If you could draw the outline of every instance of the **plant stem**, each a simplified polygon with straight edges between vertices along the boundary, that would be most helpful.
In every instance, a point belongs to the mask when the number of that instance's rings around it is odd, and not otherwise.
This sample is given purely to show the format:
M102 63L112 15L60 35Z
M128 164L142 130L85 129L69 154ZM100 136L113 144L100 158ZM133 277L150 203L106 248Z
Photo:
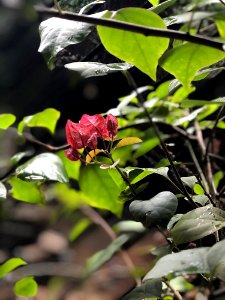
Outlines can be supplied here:
M200 35L191 35L188 33L168 29L164 30L165 29L154 28L146 26L134 24L116 20L99 18L87 15L80 15L76 13L61 11L61 13L55 9L51 9L40 6L36 6L36 11L40 14L44 14L53 17L65 18L65 19L97 25L117 29L123 30L136 33L142 34L146 36L154 36L174 39L186 41L193 43L210 47L223 51L225 51L225 44L207 37L204 37Z
M85 215L95 224L101 227L110 238L113 241L118 237L109 225L102 217L101 215L97 213L94 209L89 206L85 205L82 205L80 208L84 215ZM135 268L135 266L127 251L123 250L118 251L118 252L126 265L130 273L132 274L132 272ZM141 278L137 277L135 279L137 286L140 286L141 284Z
M165 279L163 279L163 281L167 286L173 293L175 298L178 300L182 300L183 299L179 292L173 288L169 282Z

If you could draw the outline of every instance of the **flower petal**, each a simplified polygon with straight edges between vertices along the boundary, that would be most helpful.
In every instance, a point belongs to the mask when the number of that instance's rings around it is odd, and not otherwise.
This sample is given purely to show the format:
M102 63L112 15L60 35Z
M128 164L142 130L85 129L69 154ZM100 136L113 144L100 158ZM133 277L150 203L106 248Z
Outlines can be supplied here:
M118 127L118 121L116 117L111 114L108 114L106 118L106 124L108 132L108 136L112 139L115 139L117 135Z

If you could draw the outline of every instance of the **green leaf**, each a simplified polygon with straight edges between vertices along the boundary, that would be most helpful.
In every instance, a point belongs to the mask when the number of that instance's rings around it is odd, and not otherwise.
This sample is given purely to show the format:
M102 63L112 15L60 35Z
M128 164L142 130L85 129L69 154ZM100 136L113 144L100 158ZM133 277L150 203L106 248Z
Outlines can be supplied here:
M125 232L129 232L142 233L147 230L146 229L141 222L132 221L128 220L130 221L121 221L117 223L113 226L113 230L118 233Z
M202 248L192 249L180 251L179 253L175 253L169 254L159 259L155 265L146 275L143 280L144 281L155 278L163 277L170 274L174 274L176 276L183 275L181 274L208 273L209 269L206 258L208 248L206 247Z
M187 88L189 87L197 72L201 69L211 65L221 60L225 57L225 52L205 46L188 43L183 44L172 49L165 53L160 62L160 64L165 70L173 75L181 82L183 86Z
M162 299L161 298L162 288L162 284L161 279L152 279L154 280L149 280L140 286L134 289L127 295L120 300L129 300L148 299L154 297Z
M96 76L103 76L120 71L124 71L129 69L133 66L127 63L116 63L106 64L95 62L74 62L72 63L66 64L65 66L67 69L79 72L82 77L86 78Z
M222 97L215 99L211 101L207 100L198 100L186 99L182 100L181 105L181 107L186 108L191 108L196 106L215 105L215 103L218 107L221 106L225 105L225 97Z
M36 295L38 290L38 286L36 282L33 277L26 277L16 282L13 288L13 290L16 296L27 297L32 297Z
M85 218L82 219L75 224L74 226L71 230L69 234L69 240L71 241L75 241L86 229L90 226L91 222L89 219Z
M41 154L36 156L22 165L17 168L16 171L16 176L23 180L37 182L50 181L48 180L61 182L63 183L68 182L68 177L66 173L66 171L63 164L61 160L57 155L50 153L43 153Z
M5 200L7 195L7 190L5 186L1 181L0 184L0 200Z
M204 193L204 190L200 184L196 183L194 186L194 192L198 195L204 195L205 191Z
M182 292L186 292L194 289L195 287L194 285L189 282L182 276L179 276L175 278L171 280L170 279L170 284L174 290L176 290Z
M72 161L68 159L65 155L64 151L58 151L57 154L63 163L67 174L69 178L76 180L78 180L79 176L79 172L81 164L80 160L78 161Z
M118 148L126 146L135 144L140 143L143 141L140 138L136 137L126 137L119 141L115 148Z
M25 261L20 258L13 258L6 261L6 262L0 265L0 278L2 278L10 272L17 268L17 267L22 266L28 264Z
M122 204L119 200L119 195L121 191L118 186L109 174L108 170L104 170L100 169L98 165L92 165L81 167L79 181L80 188L84 195L86 196L88 204L95 207L108 210L115 214L120 215L122 208Z
M159 14L171 6L176 3L177 0L169 0L165 1L161 3L156 6L149 9L150 10L156 13L157 14Z
M136 151L133 156L135 158L137 158L145 154L150 151L158 145L160 144L160 140L156 137L154 137L150 138L150 139L143 142Z
M225 20L224 13L222 14L218 14L220 15L215 16L215 22L219 33L221 38L224 39L225 39Z
M48 18L47 20L43 21L40 25L39 29L40 33L41 41L38 51L44 54L46 58L48 64L52 69L54 66L54 59L58 53L66 47L70 45L79 43L83 41L88 35L91 31L93 26L94 25L85 23L68 20L61 18ZM91 15L100 17L102 13Z
M151 199L147 200L136 200L131 202L129 209L135 220L142 222L146 227L153 225L160 225L165 226L175 213L177 208L178 202L177 197L172 193L168 191L164 191L159 193Z
M0 129L7 129L9 127L15 122L16 118L13 114L0 114Z
M98 26L97 27L100 38L106 50L118 58L136 66L138 68L143 72L147 74L154 80L156 80L156 69L158 64L158 60L167 48L170 40L164 38L148 36L148 37L143 35L121 30ZM127 8L121 9L115 12L107 12L103 17L124 22L166 29L166 27L162 19L154 13L145 9L129 7Z
M183 215L173 228L171 231L172 238L176 244L180 244L197 240L213 233L219 230L225 226L225 212L218 208L207 205L208 206L201 207L193 210Z
M40 112L33 115L24 117L22 121L19 123L18 128L18 133L22 133L25 127L25 126L32 127L43 127L48 129L52 134L55 132L56 124L60 116L60 112L53 108L48 108Z
M88 276L94 272L98 269L105 263L109 260L110 260L113 255L129 240L129 236L124 234L114 240L109 246L104 249L99 251L92 256L87 260L85 271L85 275Z
M30 182L26 182L16 177L13 177L8 181L12 188L10 191L11 194L13 198L26 202L33 204L36 204L43 203L43 197L37 185L35 184Z
M157 6L159 4L159 0L148 0L153 6Z
M215 187L218 188L220 181L223 179L224 175L222 171L220 171L216 172L213 176L213 179Z
M207 255L207 259L211 274L219 278L224 281L225 279L225 240L221 240L223 241L218 242L212 247L210 249Z
M195 185L198 181L196 177L197 176L189 176L185 177L181 177L182 182L186 184L189 188L193 189Z

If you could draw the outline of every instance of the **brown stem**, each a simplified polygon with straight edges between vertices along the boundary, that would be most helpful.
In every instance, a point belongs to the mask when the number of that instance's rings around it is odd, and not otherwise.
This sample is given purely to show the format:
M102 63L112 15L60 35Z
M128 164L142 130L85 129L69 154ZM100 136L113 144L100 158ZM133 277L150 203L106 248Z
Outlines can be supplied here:
M124 22L111 19L107 19L99 18L87 15L83 15L75 13L63 11L59 12L59 11L55 9L51 9L40 6L36 6L36 10L38 13L47 15L50 17L56 17L63 18L75 21L87 23L95 25L98 25L111 28L123 30L136 33L142 34L146 36L154 36L174 39L186 41L193 43L210 47L220 50L225 51L225 43L217 41L210 38L199 35L191 35L187 33L179 31L167 29L166 30L162 29L156 28Z
M170 283L165 279L163 279L163 281L169 289L173 292L174 296L177 300L182 300L183 299L180 293L172 287Z
M95 224L101 227L110 238L113 242L117 237L115 233L105 220L92 208L90 206L82 205L80 208L83 213ZM135 266L133 262L128 253L124 250L121 250L118 252L126 265L130 273L132 274L132 273L135 268ZM137 277L135 279L137 286L140 286L141 284L141 278Z

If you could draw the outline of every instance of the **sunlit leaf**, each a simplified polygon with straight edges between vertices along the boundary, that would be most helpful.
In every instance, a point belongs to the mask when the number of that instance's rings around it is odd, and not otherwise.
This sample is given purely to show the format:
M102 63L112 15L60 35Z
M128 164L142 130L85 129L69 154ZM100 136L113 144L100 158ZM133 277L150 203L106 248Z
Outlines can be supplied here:
M60 112L53 108L48 108L40 112L33 115L24 117L22 121L19 123L18 128L18 132L21 133L22 133L25 127L25 126L32 127L42 127L46 128L53 134L55 131L56 124L60 116Z
M13 258L6 261L6 262L0 265L0 278L2 278L10 272L17 268L17 267L22 266L28 264L25 261L20 258Z
M129 63L134 65L142 71L150 76L154 80L156 80L156 69L158 64L158 60L167 48L170 40L164 38L148 36L147 37L143 35L121 30L98 26L97 28L101 40L106 50L115 56ZM102 17L125 22L165 29L167 29L162 19L154 13L145 9L129 7L127 8L121 9L115 12L108 12Z
M86 163L90 163L99 153L104 153L104 150L98 149L93 150L89 151L87 155L86 156Z
M12 197L18 200L34 204L42 203L43 201L43 197L37 185L33 183L29 182L26 182L16 177L13 177L8 181L12 188L10 191Z
M145 154L150 151L158 145L160 144L160 140L157 137L153 137L147 140L142 143L141 143L140 147L136 150L133 157L136 158L137 158Z
M133 66L127 63L116 63L106 64L95 62L74 62L72 63L66 64L65 67L70 70L79 72L82 77L86 78L96 76L103 76L120 71L124 71L129 69Z
M175 278L171 280L170 279L170 284L174 290L176 290L182 292L186 292L194 289L195 287L194 285L189 282L182 276L179 276Z
M224 177L224 175L222 171L220 171L216 172L213 176L213 179L215 187L218 188L220 182Z
M68 182L68 177L66 173L66 171L62 162L58 156L54 154L50 153L43 153L41 154L36 156L22 165L17 168L16 171L16 176L24 180L28 181L32 181L36 182L41 181L58 181L64 183L64 182Z
M153 6L157 6L159 4L159 0L148 0Z
M7 190L5 186L1 181L0 184L0 200L5 200L7 195Z
M184 87L189 87L197 72L201 69L211 65L221 60L225 57L225 52L205 46L188 43L184 44L176 47L168 51L161 59L160 64L165 70L173 75L181 82Z
M210 249L207 255L207 259L211 274L219 278L224 281L225 279L225 240L221 240L223 241L218 242L212 247Z
M135 200L130 203L129 209L135 220L142 222L146 227L153 225L160 225L165 226L175 213L177 208L178 202L177 197L172 193L168 191L164 191L159 193L152 198L148 200Z
M75 241L86 229L90 226L91 222L90 220L86 218L83 218L75 224L71 230L69 234L69 240L71 241Z
M123 245L129 240L129 236L124 234L114 240L109 246L104 249L99 251L89 258L88 259L86 264L85 273L87 275L89 275L96 271L98 269L105 263L109 260L110 260L113 255L119 250L120 250Z
M220 14L216 16L215 17L215 22L219 33L222 39L225 39L225 19L224 14Z
M98 165L91 165L89 166L85 166L81 168L79 180L79 184L81 190L88 200L88 204L95 207L108 210L120 216L122 208L122 204L119 200L119 195L121 191L120 189L108 172L108 170L104 170L100 169Z
M66 158L64 151L60 151L56 153L62 161L66 170L66 172L69 178L73 179L78 180L79 176L79 172L81 163L79 159L79 161L72 161Z
M206 258L207 252L209 248L206 247L202 248L185 250L175 253L169 254L159 259L155 265L146 275L143 280L145 281L149 279L163 277L170 274L177 276L184 274L204 273L208 273L209 269Z
M36 282L33 277L26 277L16 282L13 288L14 293L18 296L27 297L32 297L36 295L38 290L38 286Z
M193 189L195 185L198 181L196 177L197 176L188 176L186 177L181 177L181 179L183 182L184 183L190 188Z
M123 147L129 145L138 144L136 143L140 143L143 141L140 138L136 137L126 137L119 141L115 148L118 148Z
M0 129L7 129L9 127L15 122L16 118L13 114L0 114Z
M154 298L158 299L161 298L162 288L162 281L159 279L152 279L154 280L149 280L140 286L134 289L127 295L120 300L133 300Z
M159 14L171 6L176 3L177 0L169 0L165 1L161 3L160 3L156 6L153 7L148 10L150 10L156 13L157 14Z
M171 234L175 243L180 244L188 242L197 240L213 233L219 230L225 226L225 212L218 208L210 206L212 205L208 205L203 207L197 208L183 215L173 228L171 231Z

